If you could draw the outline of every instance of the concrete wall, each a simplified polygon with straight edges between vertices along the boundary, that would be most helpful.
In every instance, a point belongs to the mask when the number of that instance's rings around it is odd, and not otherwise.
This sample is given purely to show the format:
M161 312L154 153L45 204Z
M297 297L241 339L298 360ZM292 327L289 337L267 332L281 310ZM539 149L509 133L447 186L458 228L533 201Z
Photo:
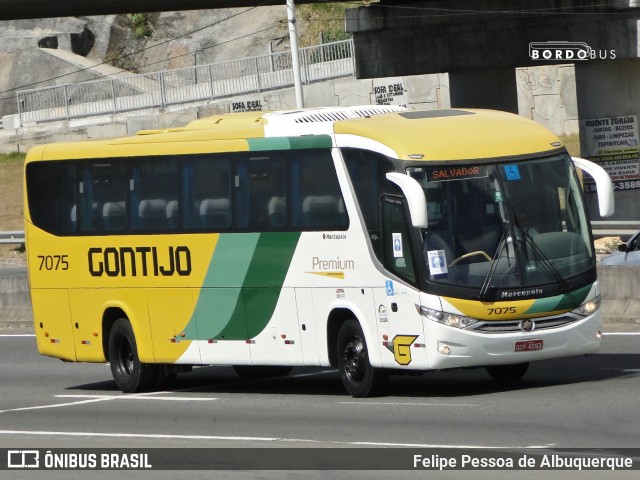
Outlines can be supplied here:
M598 265L598 275L601 292L603 314L605 318L605 331L610 327L614 331L629 331L636 332L640 331L640 301L638 297L637 290L640 283L640 268L636 266L610 266Z
M0 328L13 327L21 327L30 326L32 321L32 312L28 280L26 272L18 272L0 276Z
M193 120L217 114L255 109L267 111L272 110L294 109L296 105L295 94L293 88L217 100L200 104L184 105L163 109L117 115L112 115L24 126L20 126L13 114L3 117L4 128L0 131L0 152L26 151L34 145L57 142L65 142L104 138L112 138L133 135L142 130L148 130L181 127ZM403 105L420 109L449 108L449 79L447 74L431 74L402 77L360 80L353 79L307 85L303 88L305 107L348 106L367 104L386 104Z
M575 135L579 134L579 127L576 94L575 68L572 63L568 65L547 65L519 68L515 69L515 81L517 89L518 103L518 113L541 124L558 135L564 136Z

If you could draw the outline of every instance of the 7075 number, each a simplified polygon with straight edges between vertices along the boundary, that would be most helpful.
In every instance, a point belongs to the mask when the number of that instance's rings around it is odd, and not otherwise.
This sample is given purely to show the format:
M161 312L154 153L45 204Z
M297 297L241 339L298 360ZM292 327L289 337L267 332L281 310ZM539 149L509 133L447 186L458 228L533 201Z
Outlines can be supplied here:
M504 307L488 308L488 311L489 315L513 314L516 313L516 307L510 306L512 307Z
M69 266L68 255L38 255L38 259L40 259L39 270L68 270Z

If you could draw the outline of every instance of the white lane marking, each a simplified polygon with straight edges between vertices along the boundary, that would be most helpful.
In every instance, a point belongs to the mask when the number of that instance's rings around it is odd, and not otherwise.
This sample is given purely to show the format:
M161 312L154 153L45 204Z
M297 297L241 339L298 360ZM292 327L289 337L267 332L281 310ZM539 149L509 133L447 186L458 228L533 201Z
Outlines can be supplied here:
M64 403L58 404L52 404L37 406L16 408L14 409L0 410L0 414L5 413L21 411L40 410L53 408L57 408L69 406L74 406L83 404L94 403L104 401L109 399L101 398L99 399L95 399L73 402Z
M28 407L23 407L12 409L0 410L0 414L5 413L21 411L38 410L42 410L52 408L57 408L107 401L122 399L130 399L134 400L147 399L157 399L154 396L171 393L166 391L161 391L157 392L152 392L128 395L73 395L55 395L55 397L66 398L86 398L86 400L80 400L75 402L71 402L56 404L52 404ZM204 401L213 400L218 400L218 398L213 398L209 399L199 399ZM166 400L172 399L176 399L180 397L166 397Z
M335 373L337 372L336 368L331 370L324 370L319 372L303 373L304 374L288 375L277 378L301 378L311 376L327 374L331 373Z
M35 337L35 334L0 334L0 337Z
M156 434L128 433L84 432L44 431L0 430L0 435L54 436L81 437L126 438L155 439L206 440L275 442L344 445L357 446L384 447L436 448L489 449L503 449L508 448L533 449L550 448L556 444L536 445L470 445L403 443L381 442L349 441L322 440L268 437L222 436L200 435Z
M603 336L636 336L640 335L640 332L602 332Z
M137 395L79 395L81 394L73 395L70 394L66 395L55 395L56 398L82 398L93 399L116 400L150 400L173 401L204 401L202 402L219 400L219 398L188 397L147 396Z
M449 403L421 403L417 402L413 403L407 402L380 402L352 401L339 401L338 404L357 405L369 405L378 406L382 405L387 406L412 406L435 407L443 406L450 407L477 407L481 405L479 404Z
M205 390L211 388L211 385L202 386L168 391L151 392L128 395L87 395L79 394L73 395L69 394L65 395L55 395L55 397L62 398L84 398L87 400L80 400L76 402L71 402L56 404L52 404L3 410L0 410L0 414L20 411L41 410L52 408L58 408L98 402L117 400L139 400L150 399L170 401L210 401L219 400L219 398L177 397L155 397L153 396L164 395L175 393L194 392L200 390ZM326 370L324 371L287 376L281 378L297 378L330 373L334 373L337 370ZM220 386L245 382L244 380L239 379L236 381L215 385Z

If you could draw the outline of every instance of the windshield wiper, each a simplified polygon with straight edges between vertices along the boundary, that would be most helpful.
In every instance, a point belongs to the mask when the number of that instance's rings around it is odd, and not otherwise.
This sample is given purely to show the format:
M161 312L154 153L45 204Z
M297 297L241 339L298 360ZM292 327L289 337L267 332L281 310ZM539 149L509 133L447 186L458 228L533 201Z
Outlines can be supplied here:
M525 230L521 230L522 237L525 239L525 249L527 244L531 247L531 251L537 258L539 262L554 278L560 284L561 291L565 292L569 290L570 286L550 260L544 254L540 248L535 242L530 234Z
M477 298L483 301L486 299L490 285L498 264L498 261L505 247L508 243L508 233L506 229L504 229L497 248L495 253L492 259L489 270L483 282L483 284L478 294Z

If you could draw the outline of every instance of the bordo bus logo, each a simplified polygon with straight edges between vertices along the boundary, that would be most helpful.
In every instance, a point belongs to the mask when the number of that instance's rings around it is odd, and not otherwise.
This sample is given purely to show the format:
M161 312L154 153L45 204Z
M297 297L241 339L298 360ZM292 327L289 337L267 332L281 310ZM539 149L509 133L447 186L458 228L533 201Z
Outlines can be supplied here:
M531 60L542 61L550 61L555 60L566 61L603 60L611 60L616 58L616 54L615 50L598 50L594 49L584 42L554 41L549 41L545 42L529 42L529 55Z

